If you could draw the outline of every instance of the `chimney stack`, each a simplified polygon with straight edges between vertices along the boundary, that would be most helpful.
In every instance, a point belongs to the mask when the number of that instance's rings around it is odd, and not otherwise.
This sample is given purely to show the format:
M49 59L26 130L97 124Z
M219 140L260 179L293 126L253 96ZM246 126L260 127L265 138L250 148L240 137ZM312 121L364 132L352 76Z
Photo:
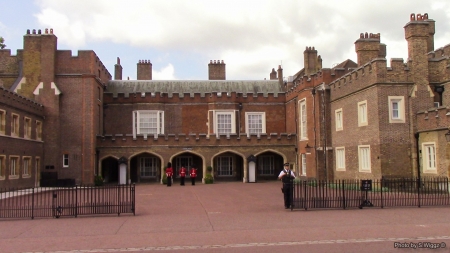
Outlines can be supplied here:
M151 60L139 60L139 61L137 64L137 80L152 80L152 65L150 61Z
M122 67L120 64L120 59L121 58L117 57L117 62L114 67L115 67L114 80L122 80L122 72L123 68Z
M222 59L222 61L218 60L210 60L210 62L208 65L208 72L209 76L208 79L211 80L226 80L226 65Z
M381 56L386 55L386 46L380 43L380 33L375 34L371 33L370 34L366 33L360 33L360 37L355 43L355 49L357 56L358 66L361 66L372 60Z

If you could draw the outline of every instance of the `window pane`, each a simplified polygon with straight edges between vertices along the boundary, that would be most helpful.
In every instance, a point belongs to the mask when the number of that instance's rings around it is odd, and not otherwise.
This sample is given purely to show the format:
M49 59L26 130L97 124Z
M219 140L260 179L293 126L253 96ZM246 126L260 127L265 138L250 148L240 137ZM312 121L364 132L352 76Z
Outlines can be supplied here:
M232 128L231 125L232 121L231 120L231 114L217 114L217 129L219 134L224 134L231 133Z
M248 128L249 133L262 133L262 115L257 115L251 114L249 115L248 116L248 124L249 130Z
M217 160L217 165L218 175L222 175L231 176L232 174L232 157L218 157Z

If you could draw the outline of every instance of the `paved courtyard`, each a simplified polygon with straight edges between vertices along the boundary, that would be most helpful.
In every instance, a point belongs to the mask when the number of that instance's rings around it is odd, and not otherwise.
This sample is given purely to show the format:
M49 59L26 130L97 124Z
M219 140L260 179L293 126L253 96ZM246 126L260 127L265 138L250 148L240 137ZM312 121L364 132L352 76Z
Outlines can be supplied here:
M155 251L174 252L426 252L432 247L444 247L433 250L433 252L450 252L450 207L371 208L344 210L324 210L292 211L284 209L280 182L264 182L249 184L234 182L228 182L209 185L181 186L175 183L172 187L155 184L142 184L136 186L136 216L130 215L81 216L77 218L52 218L0 220L0 252L50 252L54 253L99 252L151 252ZM421 245L429 248L412 249Z

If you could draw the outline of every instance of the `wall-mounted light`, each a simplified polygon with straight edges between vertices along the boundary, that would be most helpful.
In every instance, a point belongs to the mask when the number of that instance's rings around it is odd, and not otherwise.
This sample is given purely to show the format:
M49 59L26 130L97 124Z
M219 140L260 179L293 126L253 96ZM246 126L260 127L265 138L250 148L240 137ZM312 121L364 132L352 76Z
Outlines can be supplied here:
M449 142L450 142L450 127L448 131L445 135L446 141Z
M243 103L239 103L238 106L239 110L242 110L243 105L241 104Z
M308 142L305 147L306 152L309 154L312 152L310 151L314 148L311 146L309 146Z

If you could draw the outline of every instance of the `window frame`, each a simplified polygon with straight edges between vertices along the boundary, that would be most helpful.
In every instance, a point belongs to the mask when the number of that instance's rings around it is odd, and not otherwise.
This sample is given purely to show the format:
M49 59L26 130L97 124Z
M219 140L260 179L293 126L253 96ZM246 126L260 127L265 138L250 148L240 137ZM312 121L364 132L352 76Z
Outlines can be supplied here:
M31 118L27 117L24 117L24 138L29 139L31 139L31 124L32 126L31 121L32 123Z
M142 135L155 135L164 134L164 124L165 118L164 111L160 110L137 110L133 111L133 135L135 138L137 134ZM156 133L142 133L142 130L140 126L141 120L141 114L155 114L156 124Z
M6 156L4 155L0 155L0 180L5 180L6 176Z
M342 131L343 129L343 109L341 108L335 110L335 120L336 124L335 127L336 131Z
M363 100L365 101L358 102L357 111L358 109L358 126L367 126L368 124L368 115L367 100Z
M247 133L251 135L255 135L259 133L261 134L266 133L266 116L265 112L245 112L245 128ZM251 116L255 116L256 115L261 116L261 132L250 132L250 121L249 117Z
M275 171L275 157L272 155L262 155L258 156L258 171L259 175L266 176L270 175L274 175Z
M301 171L301 176L306 176L307 174L307 162L306 157L307 159L306 153L302 153L301 156L301 164L302 162Z
M218 156L216 159L216 161L217 175L223 177L232 177L233 175L233 163L234 161L233 156ZM223 159L228 159L229 163L229 168L221 168L225 166L222 164L221 163ZM225 173L226 172L228 173Z
M359 172L366 173L371 173L371 152L370 145L358 145L358 156ZM364 150L368 150L368 152L364 152ZM368 165L368 167L363 167L366 165Z
M11 113L11 136L15 137L19 137L20 131L19 129L20 125L20 119L19 114L13 113Z
M20 157L18 156L10 156L9 161L9 174L8 178L11 179L18 179L20 175L20 163L19 165ZM13 166L14 168L14 169L12 168ZM11 172L15 171L14 172L14 173Z
M307 140L308 138L307 116L307 110L306 97L298 102L299 110L299 116L298 114L299 120L299 126L300 140Z
M140 157L139 160L139 176L142 178L153 178L157 176L158 168L158 161L156 157L146 156L144 157ZM145 166L146 160L150 160L150 164L148 167L144 166L143 167L143 162Z
M423 142L422 145L422 159L423 173L431 173L436 174L437 172L437 148L435 142ZM432 159L430 159L430 151L429 147L432 147L431 151L432 149L431 155L433 155ZM430 167L430 162L433 163Z
M388 96L389 119L389 123L404 123L406 122L405 113L405 103L404 96ZM398 109L397 107L398 113L398 117L394 117L394 103L398 103Z
M217 110L219 111L214 111L213 123L214 125L214 133L217 135L221 135L236 134L236 110ZM230 115L231 119L231 123L230 121L231 126L230 133L219 133L219 115Z
M345 147L337 147L335 148L336 152L336 171L346 171L345 154Z
M69 166L69 154L65 153L67 154L63 154L63 159L62 163L63 161L62 165L63 163L63 168L68 168Z
M42 121L36 120L36 140L42 140L42 129L43 125L41 124L43 124Z
M28 156L24 156L23 158L22 156L22 178L27 178L31 177L31 176L32 170L31 172L32 164L32 157Z
M0 110L0 135L5 135L6 133L6 111L4 110Z

